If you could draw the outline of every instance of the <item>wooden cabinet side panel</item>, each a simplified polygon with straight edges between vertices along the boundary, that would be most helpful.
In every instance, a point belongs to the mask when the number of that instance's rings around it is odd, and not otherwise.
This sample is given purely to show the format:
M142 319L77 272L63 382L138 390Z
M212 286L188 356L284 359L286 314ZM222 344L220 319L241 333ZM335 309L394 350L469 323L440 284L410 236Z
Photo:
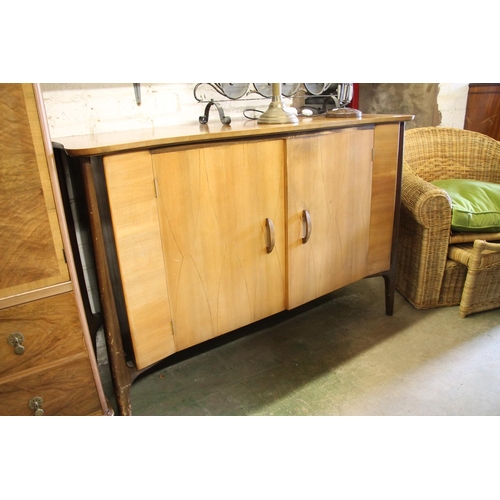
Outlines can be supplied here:
M372 176L372 160L373 130L346 129L341 131L289 139L287 143L287 208L288 234L287 305L289 309L305 303L366 276L366 259L368 254ZM302 238L305 234L303 210L309 211L312 227L310 240L303 244Z
M30 84L0 84L0 261L0 298L6 297L68 281L69 277L68 269L64 259L63 247L50 179L33 89Z
M367 271L369 275L376 274L390 269L392 241L395 209L396 190L399 147L399 124L385 124L375 126L374 145L373 178L370 235L370 244L368 258L368 267Z
M164 249L177 344L180 349L185 348L240 327L284 309L285 258L284 253L284 154L282 141L265 141L256 143L242 143L158 154L153 156L159 189L159 203ZM267 237L266 218L270 218L274 224L276 241L274 250L268 254L266 250Z
M149 151L104 157L104 167L114 234L132 342L137 368L142 369L168 356L176 351L172 328L170 309L163 258L151 157Z

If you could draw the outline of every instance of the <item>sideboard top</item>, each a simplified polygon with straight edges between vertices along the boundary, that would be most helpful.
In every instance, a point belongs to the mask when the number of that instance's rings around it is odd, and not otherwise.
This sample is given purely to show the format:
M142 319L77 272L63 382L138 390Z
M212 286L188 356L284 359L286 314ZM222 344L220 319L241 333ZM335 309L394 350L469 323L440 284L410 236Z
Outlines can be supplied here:
M272 125L258 124L256 120L233 120L230 125L223 125L214 118L212 122L206 125L196 123L185 125L122 131L52 139L54 143L60 144L67 152L71 156L77 157L109 154L148 149L178 145L260 137L278 136L340 128L365 126L366 125L412 121L414 117L410 115L367 115L357 118L327 118L323 116L300 118L298 124Z

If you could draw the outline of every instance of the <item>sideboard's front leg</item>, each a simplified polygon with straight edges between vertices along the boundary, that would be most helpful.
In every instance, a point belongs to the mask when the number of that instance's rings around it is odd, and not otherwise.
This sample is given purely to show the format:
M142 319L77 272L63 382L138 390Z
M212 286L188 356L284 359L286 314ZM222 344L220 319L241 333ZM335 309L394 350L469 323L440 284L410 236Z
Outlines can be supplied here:
M130 391L131 386L136 370L127 363L123 342L123 334L127 327L127 321L123 314L119 314L119 293L117 289L119 285L116 276L116 270L113 274L113 256L109 255L114 247L109 241L110 224L106 222L106 210L107 198L103 192L105 188L100 170L102 163L99 158L85 158L81 163L90 222L101 305L103 310L104 328L107 350L118 411L120 415L128 416L132 414Z
M385 294L386 316L393 316L394 305L395 281L394 273L388 273L383 275L384 280L385 284Z

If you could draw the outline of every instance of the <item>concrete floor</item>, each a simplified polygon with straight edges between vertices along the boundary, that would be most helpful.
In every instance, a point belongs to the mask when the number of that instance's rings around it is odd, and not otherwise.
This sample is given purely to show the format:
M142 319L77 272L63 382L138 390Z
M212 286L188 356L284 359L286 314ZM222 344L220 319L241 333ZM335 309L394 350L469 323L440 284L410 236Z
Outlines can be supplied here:
M458 318L458 307L418 311L396 293L394 316L385 316L384 287L382 277L363 280L295 310L283 313L173 356L152 368L135 381L131 391L133 415L181 415L234 415L413 416L475 416L500 415L500 309L476 314L464 319ZM114 401L107 365L101 367L104 386L113 405Z

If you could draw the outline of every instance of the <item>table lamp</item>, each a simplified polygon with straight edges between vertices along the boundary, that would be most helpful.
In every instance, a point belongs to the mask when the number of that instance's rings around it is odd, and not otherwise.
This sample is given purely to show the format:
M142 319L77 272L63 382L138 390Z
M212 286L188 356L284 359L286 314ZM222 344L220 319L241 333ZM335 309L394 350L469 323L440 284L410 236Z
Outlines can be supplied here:
M262 114L258 119L257 123L262 124L289 124L298 123L298 118L296 114L285 110L283 106L281 91L282 83L272 83L272 99L267 111Z

